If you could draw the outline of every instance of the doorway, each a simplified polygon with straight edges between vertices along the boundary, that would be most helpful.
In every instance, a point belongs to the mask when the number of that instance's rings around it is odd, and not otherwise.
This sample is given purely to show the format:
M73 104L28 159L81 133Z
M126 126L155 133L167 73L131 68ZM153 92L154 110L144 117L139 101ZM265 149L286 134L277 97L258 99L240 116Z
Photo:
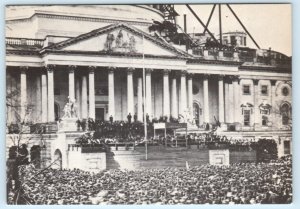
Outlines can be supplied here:
M96 108L96 120L99 120L104 121L105 109L103 108Z

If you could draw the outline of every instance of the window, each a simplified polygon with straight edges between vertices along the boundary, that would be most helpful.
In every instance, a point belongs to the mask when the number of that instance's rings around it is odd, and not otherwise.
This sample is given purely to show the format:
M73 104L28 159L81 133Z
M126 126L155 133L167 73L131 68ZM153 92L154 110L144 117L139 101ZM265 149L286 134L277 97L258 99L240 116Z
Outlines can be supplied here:
M246 95L250 95L250 85L243 85L243 94Z
M262 85L261 88L261 95L268 95L268 86L266 85Z
M267 126L268 121L268 117L264 115L263 117L262 115L262 126Z
M266 114L264 115L270 114L270 110L266 109L261 109L260 112L262 114Z
M230 41L232 46L236 46L237 43L236 38L235 36L230 36Z
M289 125L289 122L291 113L290 106L286 103L284 103L281 107L281 112L280 110L282 117L282 125Z
M287 87L283 87L282 90L282 95L284 96L288 96L289 92L289 89Z
M244 126L249 126L250 124L250 110L244 110L244 115L243 113L244 117Z

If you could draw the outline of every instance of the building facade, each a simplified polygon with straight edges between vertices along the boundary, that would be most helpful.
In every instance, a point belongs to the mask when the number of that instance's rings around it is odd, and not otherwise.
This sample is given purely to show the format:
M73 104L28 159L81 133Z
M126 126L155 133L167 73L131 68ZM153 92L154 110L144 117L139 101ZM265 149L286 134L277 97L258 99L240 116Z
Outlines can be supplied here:
M291 151L291 125L292 78L290 58L282 54L269 50L251 50L246 47L246 35L242 32L241 47L233 51L203 47L200 54L195 55L167 41L157 33L148 31L154 21L164 21L164 14L155 7L148 5L119 5L87 6L81 5L65 6L15 6L7 7L6 28L6 60L7 98L9 104L7 108L7 124L14 124L21 120L31 123L47 123L57 121L62 118L68 97L76 99L78 110L78 119L91 118L98 120L108 120L111 115L116 120L126 120L128 114L137 115L139 121L143 121L144 111L151 119L163 116L177 118L182 116L194 125L193 130L202 129L207 124L215 124L217 120L223 125L222 133L230 136L255 138L259 137L274 138L279 142L281 156ZM145 104L143 100L143 85L145 85ZM143 81L143 71L146 77Z

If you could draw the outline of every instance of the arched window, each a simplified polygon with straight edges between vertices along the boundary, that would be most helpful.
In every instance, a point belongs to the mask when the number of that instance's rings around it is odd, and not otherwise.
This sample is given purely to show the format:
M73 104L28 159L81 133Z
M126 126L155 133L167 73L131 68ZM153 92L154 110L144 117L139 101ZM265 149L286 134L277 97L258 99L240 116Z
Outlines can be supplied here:
M289 125L289 121L291 117L291 109L289 104L288 103L284 103L284 105L283 103L280 109L280 112L282 116L282 125Z

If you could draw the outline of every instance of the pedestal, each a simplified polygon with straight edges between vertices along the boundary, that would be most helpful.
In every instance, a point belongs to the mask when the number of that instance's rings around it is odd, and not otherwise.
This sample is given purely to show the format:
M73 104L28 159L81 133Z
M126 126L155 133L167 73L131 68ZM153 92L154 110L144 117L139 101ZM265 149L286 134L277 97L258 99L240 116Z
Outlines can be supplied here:
M64 118L59 124L59 130L57 131L62 132L68 132L77 131L77 120L79 119L75 118Z

